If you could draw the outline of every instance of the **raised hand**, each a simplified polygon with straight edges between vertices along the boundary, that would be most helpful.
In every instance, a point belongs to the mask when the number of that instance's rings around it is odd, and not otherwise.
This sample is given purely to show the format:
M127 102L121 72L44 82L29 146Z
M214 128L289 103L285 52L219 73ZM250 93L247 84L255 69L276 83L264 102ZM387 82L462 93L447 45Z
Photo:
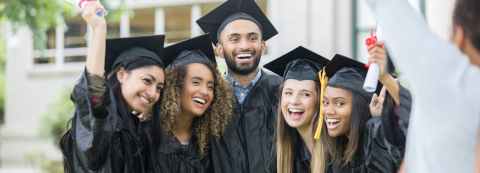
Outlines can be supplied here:
M369 106L372 117L376 116L380 116L382 112L383 106L383 104L385 100L387 88L384 86L383 86L379 96L375 93L372 98L372 100Z
M102 10L106 16L108 13L103 6L99 1L92 1L85 4L84 5L84 11L82 15L82 16L86 22L92 26L94 30L99 28L102 27L106 26L106 22L104 18L98 16L96 13L98 10Z
M384 44L386 44L382 41L378 41L376 42L370 46L367 46L367 51L368 51L370 55L369 59L369 63L375 63L379 64L380 68L380 74L379 79L381 82L385 80L385 79L389 77L389 75L386 70L386 52L384 48Z

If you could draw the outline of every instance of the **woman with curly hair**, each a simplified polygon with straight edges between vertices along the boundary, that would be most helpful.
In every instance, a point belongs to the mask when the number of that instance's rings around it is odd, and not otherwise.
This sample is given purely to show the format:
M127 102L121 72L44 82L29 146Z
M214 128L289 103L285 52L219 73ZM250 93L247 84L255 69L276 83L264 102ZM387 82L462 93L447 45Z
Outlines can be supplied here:
M166 64L171 62L166 71L165 88L161 108L162 141L157 156L157 164L160 173L180 173L184 172L193 173L213 172L212 162L210 158L211 152L209 148L210 142L212 140L218 139L226 129L231 117L232 103L232 93L227 81L224 79L216 68L215 56L211 44L209 34L205 34L176 44L165 48L164 56Z

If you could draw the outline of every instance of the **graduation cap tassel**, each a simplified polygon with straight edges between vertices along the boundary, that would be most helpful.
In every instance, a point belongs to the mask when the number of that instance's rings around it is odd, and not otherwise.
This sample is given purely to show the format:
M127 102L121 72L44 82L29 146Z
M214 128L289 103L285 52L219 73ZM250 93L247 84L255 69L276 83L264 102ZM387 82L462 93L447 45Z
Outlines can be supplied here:
M326 85L328 82L328 78L326 75L325 68L323 68L323 70L318 73L319 79L321 82L321 88L320 105L320 109L318 126L316 132L314 136L315 139L319 139L321 132L323 124L323 120L324 118L322 113L321 112L322 107L323 103L323 98L324 92Z

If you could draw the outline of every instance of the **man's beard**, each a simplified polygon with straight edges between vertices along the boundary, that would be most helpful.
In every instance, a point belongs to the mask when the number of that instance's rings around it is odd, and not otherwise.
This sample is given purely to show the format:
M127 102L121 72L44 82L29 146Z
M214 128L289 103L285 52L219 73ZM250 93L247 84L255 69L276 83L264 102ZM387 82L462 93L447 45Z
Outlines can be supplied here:
M230 56L225 52L224 51L224 55L227 66L229 70L237 74L244 75L250 74L256 70L260 62L261 53L260 52L256 53L256 51L252 51L248 52L253 54L253 62L252 64L248 63L242 63L237 65L236 59L235 56L236 52L233 52Z

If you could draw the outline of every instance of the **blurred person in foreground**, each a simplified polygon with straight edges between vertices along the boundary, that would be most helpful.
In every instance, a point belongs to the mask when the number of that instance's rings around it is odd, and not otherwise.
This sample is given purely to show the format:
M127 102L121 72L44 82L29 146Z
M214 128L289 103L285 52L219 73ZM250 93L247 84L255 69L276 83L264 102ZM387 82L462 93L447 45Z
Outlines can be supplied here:
M151 172L155 170L153 159L155 158L160 139L160 105L159 101L164 85L164 66L162 62L164 35L110 39L106 40L107 27L105 19L96 15L96 10L102 10L107 14L100 2L88 2L82 16L94 29L94 35L85 70L77 81L71 95L75 108L71 126L61 137L60 145L64 159L65 172L135 173ZM142 121L137 117L139 113L143 113L147 107L152 108L154 113L150 120ZM142 137L142 126L151 125L151 136ZM143 143L147 137L151 143Z
M453 31L450 43L443 41L430 31L424 19L413 8L407 0L366 0L374 14L383 32L387 47L396 66L400 68L405 75L412 90L414 96L412 113L407 140L407 149L404 164L407 172L434 172L438 173L445 172L463 172L468 173L474 171L475 155L480 119L480 20L480 0L457 0L453 15Z
M232 120L223 137L217 142L212 142L212 155L215 171L224 172L249 172L254 173L267 171L271 173L271 152L273 141L278 102L278 94L277 90L283 79L279 76L259 68L260 59L266 50L266 41L278 33L266 16L258 6L254 0L228 0L196 21L205 33L211 33L212 41L216 46L217 55L225 59L228 68L225 77L233 87L233 92L236 98L233 107Z

